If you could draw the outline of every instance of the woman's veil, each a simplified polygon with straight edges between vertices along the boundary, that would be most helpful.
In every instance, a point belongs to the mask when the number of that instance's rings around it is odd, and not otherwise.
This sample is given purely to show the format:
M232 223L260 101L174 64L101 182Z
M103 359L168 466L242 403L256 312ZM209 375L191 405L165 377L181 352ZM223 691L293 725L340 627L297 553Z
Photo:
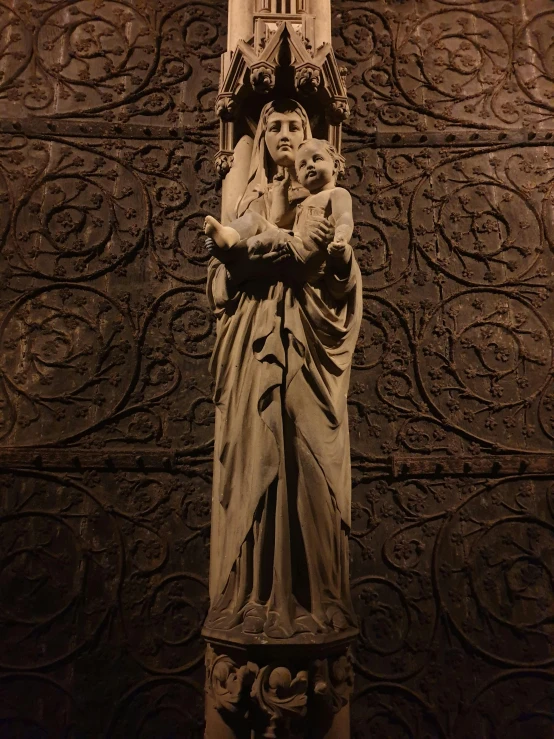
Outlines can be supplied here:
M262 110L254 139L247 184L237 203L236 216L242 216L252 203L265 194L269 180L268 173L271 172L272 167L265 141L265 136L268 118L274 112L285 113L296 112L302 120L304 139L312 138L310 122L305 109L297 102L291 99L279 99L266 104Z

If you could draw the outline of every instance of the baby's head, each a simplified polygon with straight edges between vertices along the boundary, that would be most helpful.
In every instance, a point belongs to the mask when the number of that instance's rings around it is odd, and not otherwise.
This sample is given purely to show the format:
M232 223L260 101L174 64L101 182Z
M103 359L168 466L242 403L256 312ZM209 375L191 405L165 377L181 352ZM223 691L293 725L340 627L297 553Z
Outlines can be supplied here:
M329 186L334 187L337 176L343 167L344 159L328 141L314 138L303 141L299 146L296 154L295 165L298 181L312 193L317 192Z

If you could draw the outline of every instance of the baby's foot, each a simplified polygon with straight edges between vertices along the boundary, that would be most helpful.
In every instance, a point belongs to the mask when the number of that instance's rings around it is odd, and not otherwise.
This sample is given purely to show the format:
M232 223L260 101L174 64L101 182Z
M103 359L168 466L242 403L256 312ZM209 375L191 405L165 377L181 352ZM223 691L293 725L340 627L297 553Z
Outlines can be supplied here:
M226 227L219 223L216 219L211 216L206 216L204 224L204 232L208 237L212 238L216 245L222 249L229 249L240 241L240 236L238 232L231 227Z

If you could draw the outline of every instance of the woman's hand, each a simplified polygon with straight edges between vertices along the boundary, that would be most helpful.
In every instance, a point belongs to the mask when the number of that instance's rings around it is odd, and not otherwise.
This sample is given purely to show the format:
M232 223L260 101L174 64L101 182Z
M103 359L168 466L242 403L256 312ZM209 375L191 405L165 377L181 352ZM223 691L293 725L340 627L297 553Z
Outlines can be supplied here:
M247 240L248 270L249 275L247 279L258 277L270 277L279 275L275 266L289 260L292 256L286 233L272 230L251 238Z
M267 232L247 240L247 249L248 261L252 263L260 263L265 262L269 264L275 264L285 260L291 257L291 252L285 234L280 234L276 239L274 233Z
M245 246L241 251L241 255L236 261L228 265L228 271L233 282L238 285L247 280L271 277L278 281L280 272L277 266L292 258L292 253L288 243L288 233L276 229L272 229L250 238L246 242Z
M223 262L225 256L225 252L217 246L215 242L210 236L205 239L205 247L210 257L214 257Z
M290 210L289 197L289 190L291 183L290 171L285 168L279 175L274 177L273 182L271 205L271 209L269 218L270 222L277 226L281 225L283 219Z

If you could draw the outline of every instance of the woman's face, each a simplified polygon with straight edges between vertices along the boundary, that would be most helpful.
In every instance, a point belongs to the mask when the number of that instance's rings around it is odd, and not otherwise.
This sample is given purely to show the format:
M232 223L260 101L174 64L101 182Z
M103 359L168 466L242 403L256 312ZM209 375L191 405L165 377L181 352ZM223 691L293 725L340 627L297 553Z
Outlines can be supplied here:
M265 138L267 147L270 155L273 160L278 166L287 167L293 167L298 146L304 139L304 133L302 120L298 114L294 112L280 113L274 112L269 115L267 122Z

